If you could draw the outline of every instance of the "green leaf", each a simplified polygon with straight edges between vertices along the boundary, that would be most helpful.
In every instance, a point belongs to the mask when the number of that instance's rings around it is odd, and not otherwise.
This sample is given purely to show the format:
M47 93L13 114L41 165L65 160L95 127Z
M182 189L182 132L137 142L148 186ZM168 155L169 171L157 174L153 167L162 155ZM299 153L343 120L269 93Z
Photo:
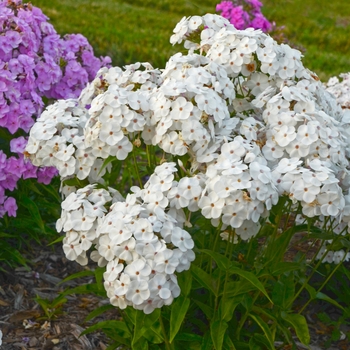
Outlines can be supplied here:
M262 345L268 349L270 349L270 345L271 346L269 342L265 337L264 335L257 333L256 332L253 336L253 340L255 341L249 344L254 344L252 348L261 350L262 347L260 346ZM275 349L275 347L271 348L274 349Z
M335 234L333 233L329 233L321 229L317 228L316 228L313 226L310 231L312 232L308 234L308 238L315 239L330 240L335 238Z
M136 324L136 320L137 310L130 306L129 306L124 310L123 310L127 319L126 321L130 321L134 326Z
M304 269L304 265L302 263L290 262L282 262L280 261L273 266L272 266L270 271L272 276L278 276L286 272L300 270Z
M89 313L89 315L85 318L84 322L90 321L90 320L111 309L112 309L116 308L114 306L110 304L106 304L101 306Z
M213 316L213 311L211 307L206 304L203 303L195 299L194 300L194 301L199 307L203 312L207 318L207 319L211 319Z
M306 284L305 287L305 289L309 292L311 300L312 299L316 299L316 295L317 293L315 289L315 288L308 284Z
M216 350L221 350L222 348L225 333L228 326L227 322L223 320L215 319L214 320L210 325L211 338L213 343Z
M219 314L220 319L225 320L223 321L229 322L233 316L234 311L237 306L242 302L242 297L243 296L239 297L228 298L224 296L220 301L219 306Z
M56 188L55 186L49 185L45 185L40 183L36 183L36 186L40 187L40 189L46 191L50 194L52 198L55 198L58 204L60 204L62 200L60 196L58 191L58 187Z
M317 292L314 287L313 287L308 284L307 283L305 287L308 292L309 292L311 300L312 299L318 299L326 301L332 304L340 309L344 311L344 309L338 302L333 299L329 297L325 294L321 292Z
M79 179L75 177L73 178L63 180L63 185L68 186L72 186L80 188L86 187L84 186L88 185L88 181L86 179L82 180L79 180Z
M344 247L346 248L350 248L350 242L349 240L345 238L341 238L340 240L340 244Z
M150 331L152 325L159 319L160 315L160 309L156 309L150 314L145 314L144 312L140 310L136 310L135 324L134 331L134 335L132 343L132 346L134 346L144 334Z
M77 294L91 294L91 293L95 294L99 296L106 297L106 293L104 290L102 293L96 284L85 284L87 285L83 285L69 289L66 290L62 292L62 295Z
M211 250L205 249L200 249L199 251L208 255L214 259L218 266L220 270L226 271L229 267L233 265L233 263L225 256L221 254Z
M134 350L147 350L149 349L147 340L143 337L141 337L137 343L133 343L132 348Z
M188 270L183 272L178 275L178 283L181 290L181 294L185 296L188 296L191 290L192 284L192 276L190 271Z
M277 322L277 321L276 317L272 314L271 315L271 310L254 305L253 304L252 310L255 314L264 315L268 318L270 318L273 322Z
M273 303L266 291L264 286L263 285L259 280L253 273L246 271L243 270L237 267L231 267L229 270L230 273L239 275L240 276L247 280L253 285L266 296L268 300L272 303Z
M276 305L284 309L288 308L289 304L292 302L295 294L295 286L293 276L288 276L282 275L280 279L274 285L274 287L272 293L272 299L275 305Z
M94 272L96 283L97 286L99 290L103 293L105 291L103 281L103 273L105 272L105 268L101 267L97 267Z
M94 271L89 270L85 270L71 275L67 277L58 284L62 284L69 281L74 279L83 277L88 276L92 276L94 275Z
M270 215L269 219L271 223L275 224L279 224L280 217L281 217L285 209L285 203L287 202L288 198L287 196L281 196L279 199L278 203L272 207L270 211Z
M296 225L291 227L282 233L276 240L268 242L268 247L267 247L265 255L268 261L268 262L272 262L277 263L282 261L288 246L292 237L298 232L307 232L310 227L306 224L302 224L300 225Z
M116 157L114 156L108 156L104 161L102 165L98 174L96 175L100 175L102 171L106 168L108 164L116 160Z
M190 299L181 295L175 300L175 301L172 305L171 309L170 324L170 334L169 339L170 343L172 342L179 330L182 324L185 317L190 304Z
M343 307L336 301L333 299L329 297L325 294L321 292L317 292L316 295L316 299L318 299L326 301L332 304L342 310L345 311Z
M225 333L224 337L223 348L226 349L232 350L236 350L236 348L234 344L231 339L227 333Z
M206 332L203 338L201 345L200 350L211 350L213 349L213 345L211 337L211 333L209 332L210 331Z
M33 221L39 226L41 230L45 232L45 226L40 214L39 210L35 202L28 197L27 196L23 196L22 198L22 202L25 206L29 212Z
M53 241L46 245L49 246L50 246L63 241L63 240L65 236L61 236L59 237Z
M244 279L239 281L231 282L227 283L225 294L228 297L238 296L239 295L248 293L256 289L257 288L248 281ZM218 295L222 295L225 291L223 289L222 292Z
M212 279L209 274L208 274L203 270L197 266L193 264L192 264L190 269L193 277L204 287L209 290L217 297L218 295L215 280Z
M108 346L105 350L113 350L117 349L120 344L124 344L118 341L116 342L115 342Z
M101 330L103 331L110 336L110 334L112 334L112 339L120 341L121 343L126 345L130 345L130 341L127 339L131 338L131 334L125 323L121 321L113 320L110 320L106 321L102 321L96 324L89 327L80 334L83 335L88 334L97 330ZM113 337L114 333L116 337Z
M274 343L273 336L269 327L258 315L250 314L249 316L257 323L264 333L270 349L273 350L275 349Z
M248 344L244 342L238 341L234 341L234 347L235 345L236 349L243 350L249 350L250 348L249 344Z
M241 303L242 305L246 310L249 314L251 312L254 302L253 297L249 294L243 294Z
M148 340L149 344L159 344L164 342L164 338L162 332L161 326L159 321L156 321L153 326L146 331L143 336Z
M296 334L299 339L303 344L308 345L310 341L310 336L307 324L305 317L299 314L288 314L285 312L281 312L281 317L291 325L295 330Z
M134 348L136 343L143 335L145 331L144 326L146 314L143 312L139 310L137 310L136 314L134 331L133 334L132 344L132 348Z
M261 345L257 343L255 339L255 335L249 339L249 350L261 350Z
M55 298L55 299L50 302L50 308L57 308L61 306L68 301L63 295L59 295L59 296Z
M183 333L181 332L176 335L174 339L176 341L181 341L198 342L202 342L203 337L199 335L191 333Z

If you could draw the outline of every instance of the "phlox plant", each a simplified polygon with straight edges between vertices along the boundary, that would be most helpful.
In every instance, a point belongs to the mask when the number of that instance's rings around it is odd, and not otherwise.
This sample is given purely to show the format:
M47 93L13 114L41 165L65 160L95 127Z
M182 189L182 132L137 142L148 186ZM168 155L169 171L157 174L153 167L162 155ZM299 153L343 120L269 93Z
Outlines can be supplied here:
M337 102L341 105L343 109L350 109L350 72L346 73L344 73L340 74L339 78L337 77L331 77L325 85L327 91L334 95L337 100Z
M149 63L136 63L123 67L102 68L77 98L61 100L49 106L36 121L31 130L26 152L35 166L55 167L61 176L62 210L55 228L64 232L63 249L68 260L84 265L91 261L96 263L97 286L75 287L74 292L95 291L108 297L111 308L116 307L123 320L106 321L90 327L88 331L101 328L115 341L109 348L162 349L275 349L276 344L310 343L306 317L293 308L301 295L309 295L301 311L313 300L323 299L342 309L341 304L321 292L326 282L316 289L310 284L311 278L329 251L344 249L344 255L335 262L342 263L349 255L348 224L350 220L349 115L326 90L316 75L303 66L300 52L284 44L280 45L260 30L235 28L228 20L218 15L207 14L182 19L176 26L170 40L172 44L184 44L187 54L177 53L170 58L164 69L153 68ZM290 242L298 234L310 243L304 253L288 254ZM319 240L329 242L321 255ZM105 304L101 309L94 310L93 317L107 308Z
M58 217L59 199L57 188L47 186L58 172L54 167L38 168L24 157L24 150L27 143L28 133L36 118L42 111L44 107L56 99L78 97L83 87L94 78L97 71L111 62L108 56L100 59L94 56L92 48L85 37L80 34L72 34L60 37L40 9L30 4L25 4L20 0L1 0L0 5L0 146L0 220L0 238L19 239L36 227L40 231L45 231L45 220L52 221L49 216ZM10 246L7 239L2 239L2 260L10 261L10 256L18 255ZM41 206L49 215L46 219L40 217L40 198L46 203ZM20 212L21 220L9 219L17 216L18 209ZM51 205L56 202L56 209ZM9 254L3 255L7 249Z

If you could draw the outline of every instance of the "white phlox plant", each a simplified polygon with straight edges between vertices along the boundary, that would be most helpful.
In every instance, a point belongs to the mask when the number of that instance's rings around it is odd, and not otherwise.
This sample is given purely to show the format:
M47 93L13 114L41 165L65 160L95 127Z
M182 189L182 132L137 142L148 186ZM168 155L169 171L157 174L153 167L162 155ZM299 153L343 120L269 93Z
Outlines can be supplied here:
M334 95L338 102L342 107L344 109L350 109L350 72L346 73L343 73L339 75L339 79L338 77L331 77L325 85L327 91Z
M279 45L269 36L258 30L238 30L225 19L217 15L207 14L182 19L177 25L171 38L172 45L184 42L187 54L177 53L170 58L164 69L155 69L148 63L138 63L121 68L101 68L94 81L87 86L76 100L59 101L46 109L32 129L26 152L36 166L56 166L64 183L67 178L87 179L90 184L83 188L62 186L63 197L61 218L57 221L57 229L66 233L62 246L68 259L84 264L88 262L87 251L92 250L90 258L105 268L104 283L111 304L123 308L130 305L147 313L172 302L180 293L176 274L188 269L194 259L194 242L191 235L191 213L198 212L221 230L221 237L229 241L248 240L255 236L274 205L284 196L301 209L302 219L313 218L321 224L330 216L346 231L350 220L349 119L333 96L327 92L317 76L303 66L300 52L284 44ZM124 188L112 188L105 185L104 176L111 168L110 157L121 162L131 157L134 147L158 146L163 157L141 187L133 186L126 193Z

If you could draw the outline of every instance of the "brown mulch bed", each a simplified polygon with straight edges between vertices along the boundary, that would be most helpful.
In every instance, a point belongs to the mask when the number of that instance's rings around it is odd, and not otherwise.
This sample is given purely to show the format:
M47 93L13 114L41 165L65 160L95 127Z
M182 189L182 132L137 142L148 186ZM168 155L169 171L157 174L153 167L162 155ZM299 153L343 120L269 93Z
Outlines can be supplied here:
M111 310L88 322L84 322L87 315L98 307L107 303L109 300L104 300L93 295L72 294L65 297L69 300L58 308L55 316L50 319L46 317L42 308L34 299L39 297L50 301L58 297L60 293L66 289L93 282L93 277L85 277L59 284L63 279L85 269L76 263L68 261L64 256L61 246L58 243L55 247L35 246L31 249L30 256L36 256L31 261L29 270L23 267L17 268L6 273L0 271L0 328L3 333L3 343L0 350L16 350L20 349L37 350L95 350L99 349L104 350L108 345L108 340L103 333L93 333L80 336L82 331L98 321L117 318L117 310ZM9 270L7 266L2 267Z

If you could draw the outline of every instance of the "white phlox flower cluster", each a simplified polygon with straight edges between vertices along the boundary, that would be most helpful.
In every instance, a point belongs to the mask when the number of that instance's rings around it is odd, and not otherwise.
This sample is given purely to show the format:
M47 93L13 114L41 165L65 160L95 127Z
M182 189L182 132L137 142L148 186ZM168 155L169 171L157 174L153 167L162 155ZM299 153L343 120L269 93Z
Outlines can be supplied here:
M171 191L173 187L182 184L174 181L175 163L165 163L156 168L154 173L145 185L144 190L137 187L132 188L133 193L128 195L125 200L117 193L110 188L110 193L103 189L97 189L95 185L90 185L69 194L62 204L62 214L57 223L57 230L67 232L63 242L63 248L68 260L75 260L84 266L88 261L86 253L94 244L95 249L91 254L91 259L97 262L99 266L107 266L104 275L104 285L111 304L123 309L129 305L148 313L164 305L169 305L180 292L175 272L181 272L188 269L195 257L193 251L194 243L189 233L183 227L182 213L170 208L175 207L168 198L173 198ZM190 198L192 194L184 193L185 198Z
M350 109L350 72L346 73L344 73L340 74L340 80L338 77L334 77L330 78L326 84L325 83L326 90L330 93L334 95L337 100L338 103L345 109Z
M33 164L37 166L52 166L58 168L60 177L67 178L74 174L80 179L85 179L88 175L91 182L98 181L104 174L107 169L100 170L103 162L95 155L91 147L86 147L85 143L84 128L88 119L87 110L80 105L78 100L70 100L61 100L50 106L41 114L32 128L29 140L26 148L26 152L29 156Z
M318 253L316 257L317 260L323 259L322 262L325 263L333 263L338 264L342 262L348 262L350 259L350 253L343 250L343 249L335 251L331 250L326 246L328 245L322 245L322 246Z
M302 66L300 52L285 45L278 45L272 38L258 30L250 29L239 31L221 16L206 14L182 19L177 25L171 38L173 44L183 42L188 51L186 55L178 53L170 58L164 70L155 69L148 63L138 63L121 68L100 69L94 81L85 88L78 100L58 101L44 112L31 131L27 151L35 165L56 166L62 178L74 176L81 180L86 179L92 184L101 183L107 167L101 167L109 156L124 162L135 146L154 145L162 150L163 158L142 189L134 186L124 199L110 188L103 190L91 185L81 189L62 187L66 198L62 205L62 214L56 228L65 232L64 249L68 259L87 263L87 250L92 249L91 258L101 266L106 266L105 287L112 304L123 308L130 305L148 312L170 303L180 293L175 274L189 268L194 258L194 244L190 234L190 212L199 212L222 230L221 237L230 241L249 240L259 232L262 220L282 196L287 196L296 207L300 207L304 216L318 220L331 217L346 228L350 220L350 179L349 164L350 120L332 95L327 92L317 76ZM175 163L165 160L183 156L188 161L180 164L182 172L178 171Z

